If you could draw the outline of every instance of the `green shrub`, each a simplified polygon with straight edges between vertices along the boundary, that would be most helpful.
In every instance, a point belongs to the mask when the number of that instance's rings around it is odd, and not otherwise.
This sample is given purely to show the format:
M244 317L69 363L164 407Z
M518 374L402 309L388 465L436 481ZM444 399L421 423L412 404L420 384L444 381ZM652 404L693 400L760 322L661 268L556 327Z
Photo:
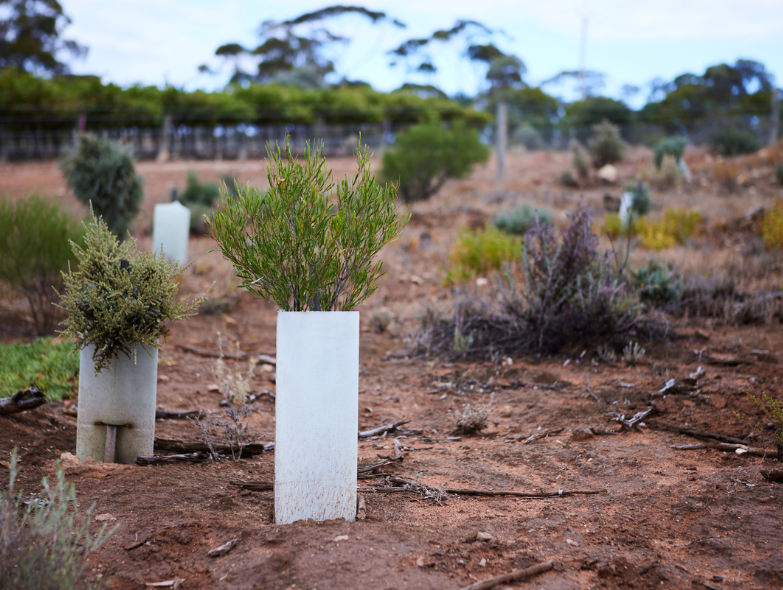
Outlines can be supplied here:
M194 171L189 171L187 177L186 188L178 197L178 201L184 206L189 208L191 212L190 223L190 229L192 233L203 234L207 232L207 227L205 216L210 217L214 206L220 198L220 190L217 184L213 183L201 183ZM227 186L233 186L233 179L228 180L223 179Z
M783 199L776 199L774 205L764 213L764 217L762 223L762 238L766 248L772 249L775 248L783 250Z
M80 202L91 206L96 215L104 219L105 223L114 234L124 239L139 208L143 198L142 179L136 173L131 148L120 143L102 139L90 134L82 134L79 138L76 147L61 158L60 165L70 187Z
M776 163L774 168L775 178L777 182L779 185L783 185L783 163Z
M79 372L79 356L74 354L75 348L71 342L44 338L28 344L0 344L0 397L5 397L35 385L43 392L48 401L57 401L71 397L73 390L71 381Z
M209 223L210 234L234 267L245 288L261 298L274 301L284 311L346 311L352 309L376 290L378 278L383 274L382 261L372 262L386 243L399 237L409 218L409 214L399 215L395 205L395 186L377 184L370 171L369 151L360 144L356 153L358 172L352 179L346 178L333 185L323 154L323 144L314 153L308 144L302 161L295 160L286 137L285 149L268 150L269 163L267 173L270 188L264 194L249 186L239 187L239 197L232 198L223 189L220 205Z
M560 182L563 186L571 188L578 188L579 184L577 180L573 174L570 170L562 171L560 178Z
M593 136L589 143L588 147L593 161L593 165L597 168L620 161L623 157L627 147L621 138L619 127L606 120L604 120L593 127Z
M448 179L463 177L470 173L474 164L487 161L490 153L489 148L481 143L477 131L467 128L460 122L455 122L448 130L437 120L414 125L404 133L397 134L395 144L384 152L382 176L386 181L398 183L397 194L407 203L428 199L439 190Z
M51 484L46 477L42 481L42 492L36 497L27 497L15 491L17 472L17 451L15 448L11 456L8 491L0 491L0 587L23 590L68 590L80 587L95 588L99 585L98 580L84 584L83 575L87 572L89 556L103 545L116 528L108 531L105 524L94 536L90 534L93 506L84 511L79 511L73 484L66 483L62 469L58 466L56 472L56 483Z
M640 182L636 185L629 185L625 187L625 191L632 194L631 206L631 210L635 217L639 218L648 214L651 208L650 190L647 186Z
M571 141L572 161L573 166L579 180L583 182L587 180L589 176L589 154L582 144L576 140Z
M169 331L164 322L184 319L195 314L204 297L189 301L173 302L177 291L176 277L185 270L176 263L166 263L162 253L140 253L133 239L120 243L101 218L94 218L87 228L84 248L74 244L74 252L79 264L79 268L64 275L65 293L62 306L68 314L63 335L70 337L81 350L91 344L95 345L94 359L96 374L108 366L122 352L130 356L135 355L135 345L159 348Z
M638 220L635 224L634 230L640 237L643 245L654 250L661 250L670 248L678 244L683 244L686 239L697 236L703 219L700 213L694 209L676 208L667 208L664 212L663 218L657 221L652 221L645 217Z
M545 148L543 139L540 133L536 128L529 124L522 124L514 131L511 137L511 143L524 146L528 150L539 150Z
M783 453L783 399L776 398L763 393L759 399L748 390L746 394L749 400L759 408L765 417L765 421L772 425L774 433L772 439L777 448L779 462ZM732 412L735 417L744 421L750 425L756 432L762 434L762 440L767 438L764 434L765 425L760 422L754 422L748 415L736 412Z
M664 155L668 154L673 156L677 164L683 156L684 150L688 143L688 138L681 136L667 137L659 141L655 148L655 155L654 159L656 168L660 171Z
M642 303L654 308L663 308L677 301L680 295L680 289L679 282L675 276L666 266L654 261L649 261L646 266L631 272L633 286L636 290Z
M484 275L491 271L500 269L504 262L512 262L521 258L521 240L494 227L489 227L472 231L467 228L462 230L455 241L450 254L450 261L453 265L447 272L445 283L452 284L463 282L477 275Z
M617 239L624 233L625 229L618 213L610 213L606 215L602 229L607 236L611 239Z
M513 209L499 212L493 219L493 225L499 229L508 233L518 235L523 235L539 220L545 223L549 223L552 221L551 214L547 211L534 208L529 205L525 205Z
M3 198L0 202L0 280L27 299L37 334L50 333L56 325L57 311L53 304L58 298L56 289L60 289L62 284L61 272L67 269L69 263L76 262L68 241L83 244L83 226L61 210L57 201L34 197L15 202Z
M763 145L754 132L736 126L726 125L717 130L711 137L709 141L713 150L717 153L724 156L731 156L752 153L760 149Z

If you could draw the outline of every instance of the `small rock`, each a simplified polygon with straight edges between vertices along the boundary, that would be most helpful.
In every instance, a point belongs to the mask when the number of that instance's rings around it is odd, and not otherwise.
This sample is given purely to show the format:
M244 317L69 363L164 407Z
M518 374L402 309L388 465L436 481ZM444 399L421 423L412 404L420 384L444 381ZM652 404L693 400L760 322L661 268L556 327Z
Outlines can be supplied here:
M409 281L415 284L421 284L423 283L423 279L420 277L416 275L412 275Z
M485 286L489 283L488 279L483 277L480 277L476 279L476 286L479 287Z
M578 547L579 545L579 543L578 542L571 539L566 539L567 544L572 545L570 546Z
M483 556L479 563L479 567L485 567L487 564L487 560Z
M166 375L158 375L158 381L162 383L166 383L170 382L170 377L169 377Z
M490 534L485 532L477 532L476 535L475 539L478 541L483 541L487 542L492 540L493 538L494 537Z
M349 539L348 535L339 535L333 539L333 542L338 542L342 541L347 540Z
M425 567L425 562L424 557L420 556L421 557L418 557L416 561L417 567L421 568Z
M608 183L613 184L617 182L618 176L617 168L610 164L607 164L598 170L597 175L598 178Z
M576 429L572 430L570 437L572 441L580 442L578 441L585 441L594 438L594 433L588 428L581 427Z
M99 522L114 521L117 519L112 515L108 513L104 513L106 514L102 514L95 517L95 521Z
M704 331L700 329L697 329L694 333L695 336L700 339L706 341L710 340L710 336Z
M220 389L218 385L213 383L208 385L207 386L207 391L211 393L219 393Z

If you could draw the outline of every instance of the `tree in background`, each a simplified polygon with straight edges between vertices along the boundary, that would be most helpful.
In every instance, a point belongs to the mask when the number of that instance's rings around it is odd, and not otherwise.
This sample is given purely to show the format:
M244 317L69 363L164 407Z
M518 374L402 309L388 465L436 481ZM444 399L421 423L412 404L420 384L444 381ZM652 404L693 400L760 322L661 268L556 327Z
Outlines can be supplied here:
M566 108L565 116L560 123L564 130L573 130L575 137L584 144L592 134L593 128L605 120L622 129L629 127L634 122L634 112L626 105L620 101L605 97L588 97L587 99L574 102Z
M56 0L0 0L0 43L0 70L10 68L39 75L68 73L68 66L58 59L58 54L68 53L77 58L85 57L88 49L74 41L61 38L62 31L71 21L64 13L61 4Z

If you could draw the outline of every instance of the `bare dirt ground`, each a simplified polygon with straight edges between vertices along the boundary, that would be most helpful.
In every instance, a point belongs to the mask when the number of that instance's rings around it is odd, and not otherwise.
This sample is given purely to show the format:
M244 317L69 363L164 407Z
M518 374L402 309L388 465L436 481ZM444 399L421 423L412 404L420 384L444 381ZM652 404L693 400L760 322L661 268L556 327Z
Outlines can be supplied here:
M572 192L552 182L569 164L568 154L531 153L511 156L507 184L494 187L492 162L467 180L451 182L432 201L414 205L412 220L401 240L382 253L388 269L377 293L361 306L360 428L369 429L391 421L411 419L397 439L406 448L404 461L382 469L431 486L536 492L591 490L597 494L539 498L449 496L439 504L415 494L361 492L367 503L366 521L274 525L272 491L253 492L231 485L229 479L273 481L274 453L224 463L147 467L66 462L66 478L75 484L81 507L95 504L95 514L118 529L90 563L111 589L144 588L146 583L182 579L180 588L330 589L453 589L518 568L553 559L555 569L533 579L500 588L783 588L783 530L780 525L783 488L760 477L758 469L774 460L712 449L676 450L672 446L698 443L695 439L654 427L623 431L604 414L613 411L629 416L652 407L657 419L743 439L752 431L733 411L759 416L745 392L783 396L779 361L783 347L781 323L727 328L707 320L670 319L670 338L664 343L646 343L647 353L636 366L598 361L595 351L568 350L554 357L525 356L500 364L405 358L406 336L416 330L418 316L426 306L447 306L453 295L441 283L451 241L462 225L481 226L499 209L523 202L550 207L559 219L583 198L600 209L605 193L620 195L617 186ZM206 237L191 240L192 265L183 279L183 291L196 294L215 282L210 297L229 301L226 313L200 316L171 326L172 335L160 353L158 404L167 409L195 409L221 413L222 394L210 392L215 361L183 350L181 346L215 350L217 332L249 353L274 353L276 309L236 289L230 268ZM21 448L21 486L30 494L53 472L56 458L75 449L76 421L67 410L77 399L0 419L0 459L6 462L13 447ZM698 207L711 227L735 227L752 206L767 206L782 192L764 180L726 196L710 180L706 156L695 151L688 156L696 178L690 186L653 196L656 211L673 204ZM264 169L259 162L141 163L147 194L137 232L142 248L154 203L165 201L174 185L183 188L186 170L197 169L203 181L229 174L263 187ZM662 254L681 268L753 266L742 247L743 234L729 231ZM0 166L0 192L19 198L32 191L61 196L65 204L80 212L53 163ZM452 436L454 413L468 403L486 403L494 391L490 427L477 436ZM30 334L21 304L13 302L2 305L0 341L24 341ZM265 443L274 441L274 403L264 394L253 404L252 429ZM360 467L394 454L393 435L359 441ZM159 421L157 436L192 440L197 430L187 421ZM692 392L659 393L669 378L684 379L701 366L705 372ZM621 177L629 179L652 158L647 150L635 150L620 167ZM274 391L273 371L258 365L252 382L254 392ZM374 311L389 311L392 323L380 334L370 328ZM234 538L239 544L224 557L210 558L206 552ZM352 169L349 159L330 162L341 175ZM639 249L631 255L635 263L656 255ZM559 429L548 436L525 444L527 437ZM359 488L368 489L375 480L361 480ZM0 466L0 487L8 481ZM228 361L236 371L245 363Z

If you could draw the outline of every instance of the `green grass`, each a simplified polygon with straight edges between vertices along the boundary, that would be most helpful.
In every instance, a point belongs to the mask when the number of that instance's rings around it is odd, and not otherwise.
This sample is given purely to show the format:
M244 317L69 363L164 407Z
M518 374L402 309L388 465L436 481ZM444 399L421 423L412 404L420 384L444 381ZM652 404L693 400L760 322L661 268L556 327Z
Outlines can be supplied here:
M75 351L75 347L71 342L48 338L41 338L30 344L20 344L0 345L0 397L6 397L35 384L49 401L58 401L73 396L73 390L70 380L79 373L79 356Z

